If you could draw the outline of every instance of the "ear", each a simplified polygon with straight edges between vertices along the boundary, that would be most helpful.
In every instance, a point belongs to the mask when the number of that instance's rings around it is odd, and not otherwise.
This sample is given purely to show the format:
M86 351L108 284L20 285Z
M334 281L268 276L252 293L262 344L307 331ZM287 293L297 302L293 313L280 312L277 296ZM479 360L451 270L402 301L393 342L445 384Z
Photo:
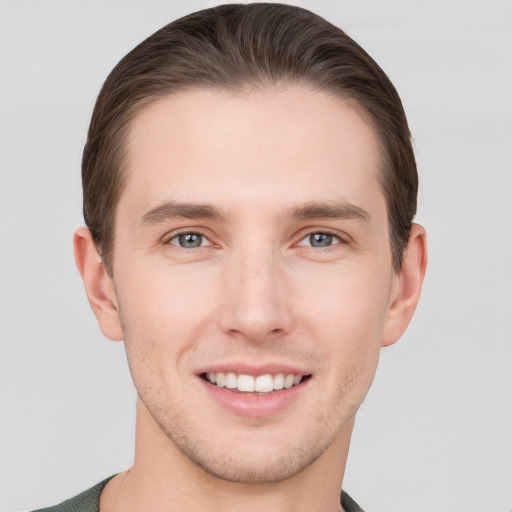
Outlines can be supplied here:
M413 224L408 243L404 251L401 270L395 277L394 288L388 309L385 315L382 346L387 346L396 342L405 331L415 311L420 295L427 264L427 246L426 233L423 227L417 224Z
M118 304L113 281L107 272L88 228L82 227L77 230L74 235L74 254L77 267L82 278L87 296L91 307L96 317L102 333L108 338L115 341L122 341L124 338L122 330L118 308Z

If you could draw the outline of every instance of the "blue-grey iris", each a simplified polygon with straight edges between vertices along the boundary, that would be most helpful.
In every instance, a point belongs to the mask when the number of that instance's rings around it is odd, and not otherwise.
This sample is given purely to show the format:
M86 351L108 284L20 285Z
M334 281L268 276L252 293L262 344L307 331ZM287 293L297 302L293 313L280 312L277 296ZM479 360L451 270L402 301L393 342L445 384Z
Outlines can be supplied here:
M316 233L309 236L311 246L316 247L327 247L332 245L333 241L333 235L331 235L327 233Z
M201 246L203 237L199 234L193 233L185 233L178 236L178 242L181 247L186 248L196 248Z

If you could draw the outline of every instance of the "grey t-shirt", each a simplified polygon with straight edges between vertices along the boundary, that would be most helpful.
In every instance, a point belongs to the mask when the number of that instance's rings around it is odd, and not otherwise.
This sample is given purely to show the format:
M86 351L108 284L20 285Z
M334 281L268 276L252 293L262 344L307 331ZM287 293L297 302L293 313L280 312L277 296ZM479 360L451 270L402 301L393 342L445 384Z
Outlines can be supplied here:
M112 477L110 477L91 488L78 495L55 506L33 511L34 512L99 512L99 503L101 492ZM345 512L364 512L352 498L342 490L341 497L341 504Z

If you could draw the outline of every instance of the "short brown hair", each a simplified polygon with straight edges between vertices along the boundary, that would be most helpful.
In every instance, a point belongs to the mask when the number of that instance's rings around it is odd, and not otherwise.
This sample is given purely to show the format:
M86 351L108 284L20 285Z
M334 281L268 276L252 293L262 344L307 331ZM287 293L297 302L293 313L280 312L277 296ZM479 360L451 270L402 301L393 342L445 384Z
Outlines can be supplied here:
M381 148L383 167L378 177L387 203L393 266L397 272L401 267L402 255L407 242L416 210L418 180L415 159L405 113L397 92L385 73L361 47L341 30L317 15L301 8L280 4L253 3L224 5L190 14L167 25L142 42L124 57L111 72L100 91L93 113L82 160L83 206L84 218L107 269L111 274L116 209L125 181L124 143L131 120L144 105L171 93L194 87L202 87L232 90L259 88L278 83L305 85L337 96L354 104L375 129Z

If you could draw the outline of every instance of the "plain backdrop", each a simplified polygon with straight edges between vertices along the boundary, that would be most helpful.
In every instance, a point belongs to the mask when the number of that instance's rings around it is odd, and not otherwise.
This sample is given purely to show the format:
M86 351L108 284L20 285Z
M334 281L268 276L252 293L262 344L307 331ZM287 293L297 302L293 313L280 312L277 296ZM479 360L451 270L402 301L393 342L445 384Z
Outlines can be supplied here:
M429 232L430 262L422 299L410 329L399 343L383 352L374 385L358 416L344 486L368 512L498 512L512 509L512 7L510 1L297 1L344 29L370 52L392 79L402 97L413 133L421 178L419 220ZM54 504L131 465L133 454L135 396L121 344L104 340L90 311L72 258L71 235L81 223L80 159L94 100L107 73L126 52L152 32L179 16L215 3L204 1L0 1L0 510L13 512Z

